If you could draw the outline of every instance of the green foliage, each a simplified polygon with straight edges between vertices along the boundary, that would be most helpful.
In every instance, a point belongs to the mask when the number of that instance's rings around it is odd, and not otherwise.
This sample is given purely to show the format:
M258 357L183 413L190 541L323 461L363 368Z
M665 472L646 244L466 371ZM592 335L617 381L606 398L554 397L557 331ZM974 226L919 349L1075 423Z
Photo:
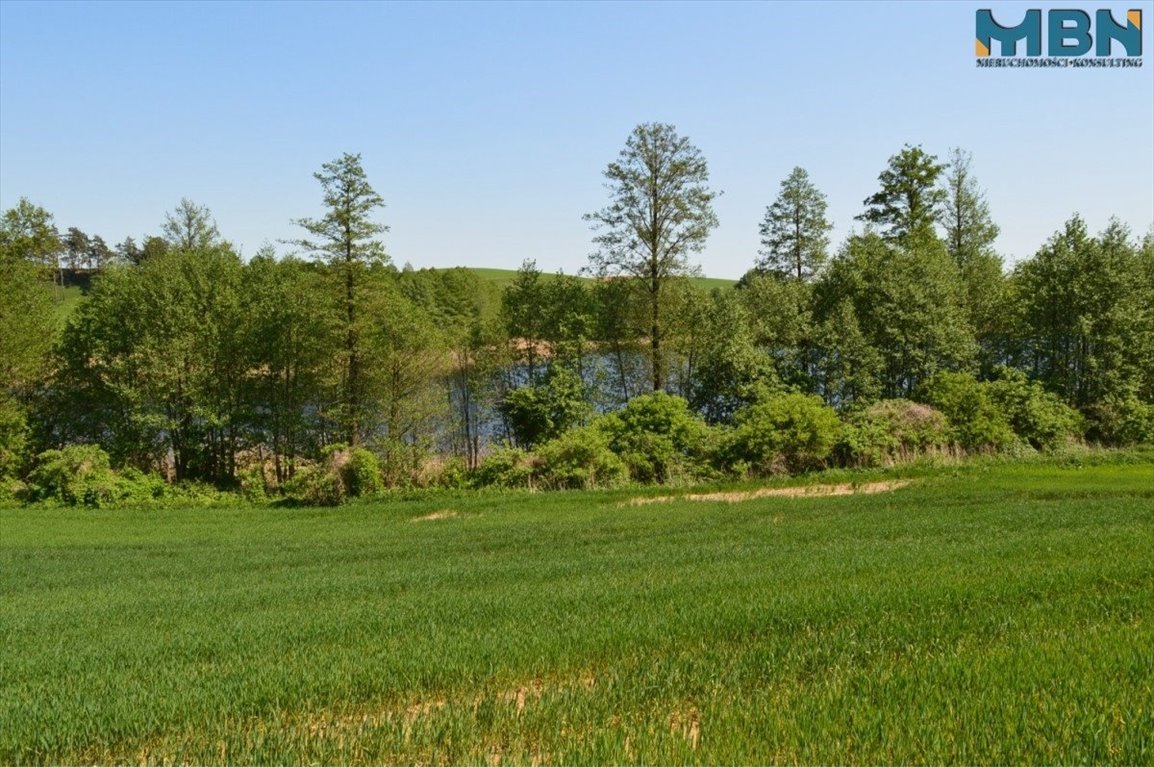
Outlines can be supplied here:
M536 462L535 471L541 486L547 488L572 489L586 489L612 487L622 484L628 477L628 468L625 462L611 450L608 435L601 429L590 426L568 432L541 446L535 455Z
M366 436L373 400L367 373L375 368L366 345L368 340L366 302L371 300L372 291L366 291L366 271L387 265L389 260L382 243L377 238L389 228L373 220L372 215L376 209L385 207L383 200L369 184L358 154L344 153L340 158L325 164L314 176L322 186L325 215L319 219L298 219L294 223L305 229L310 236L292 243L326 261L333 271L335 304L339 309L335 316L340 331L343 369L339 387L340 397L329 413L340 425L346 441L355 445Z
M284 496L294 503L309 506L335 507L343 503L348 495L344 481L339 472L335 472L324 463L300 467L292 478L283 485Z
M997 450L1009 447L1014 442L1015 437L1007 416L990 395L985 385L974 378L972 374L959 372L939 372L919 389L919 399L932 405L942 411L950 422L952 441L967 450Z
M476 487L525 488L530 485L533 473L533 467L528 453L521 449L513 447L503 447L490 452L473 472L473 482Z
M24 461L28 432L28 427L24 411L14 399L0 396L0 481L4 481L16 476Z
M342 479L347 490L347 495L353 498L378 494L383 490L383 485L381 467L376 455L363 447L355 447L348 450L343 464L340 468Z
M1089 410L1090 429L1088 431L1088 438L1109 445L1118 446L1154 444L1154 404L1143 402L1132 394L1113 394L1095 403Z
M738 411L735 417L735 426L726 443L725 454L731 466L740 463L755 474L766 475L784 471L795 472L811 471L823 467L838 438L840 423L836 413L817 396L792 393L776 395Z
M947 199L947 191L936 187L939 177L946 166L936 162L937 158L924 152L920 146L911 146L907 144L898 154L890 158L888 166L879 176L881 189L862 203L868 208L858 219L881 226L887 239L893 241L901 241L911 237L919 238L931 233L939 208Z
M772 355L766 353L755 334L755 318L762 319L747 297L758 289L751 287L742 291L713 291L707 294L695 289L688 290L684 307L679 313L683 330L677 346L684 357L684 383L681 389L686 392L690 406L710 423L724 423L731 420L736 410L779 388L780 384ZM757 285L770 279L758 277L755 281Z
M962 304L962 288L956 266L932 231L919 231L893 244L874 234L851 237L816 287L816 314L820 322L836 321L828 330L837 333L837 320L851 309L862 338L875 352L865 355L856 342L847 352L863 374L869 357L880 363L878 384L883 397L910 397L920 383L938 371L965 368L973 362L977 347ZM836 372L841 366L837 358L831 361ZM844 342L836 342L835 349L844 346Z
M367 497L378 494L384 489L381 467L377 455L362 447L349 447L343 443L324 446L321 452L321 461L314 465L304 467L284 486L285 496L298 503L309 506L336 506L351 498Z
M590 256L590 268L600 276L621 275L639 285L645 300L653 391L665 389L667 361L662 344L665 328L663 293L671 280L696 273L698 269L689 262L689 255L703 250L710 231L719 224L712 203L717 193L708 188L708 165L702 153L669 124L651 123L637 125L615 163L610 163L604 174L612 200L605 208L584 217L594 225L596 252Z
M705 471L705 459L709 450L710 430L703 420L689 409L687 401L683 398L662 392L634 397L621 411L603 416L594 425L608 436L611 449L625 461L633 480L644 483L662 483L690 478Z
M1085 411L1101 401L1123 402L1149 379L1154 346L1154 287L1143 277L1142 252L1123 225L1114 219L1098 238L1091 237L1083 220L1075 214L1032 259L1017 266L1013 278L1018 316L1020 366L1072 405Z
M499 410L509 423L516 445L526 449L555 438L587 419L590 413L590 408L585 398L584 387L579 377L573 371L551 364L542 385L538 386L527 385L514 389L507 394L499 405Z
M1045 390L1039 382L1032 382L1019 370L1003 366L997 369L998 378L984 385L988 395L1008 421L1014 433L1038 450L1053 450L1080 437L1084 429L1083 420L1078 412L1064 403L1058 396Z
M827 257L828 233L832 226L826 218L827 201L824 195L813 184L804 168L795 167L787 178L782 181L778 197L767 209L759 230L762 248L756 268L762 272L770 272L782 278L791 278L800 281L811 280L823 265Z
M73 445L60 450L49 450L38 455L37 464L28 476L28 494L31 501L51 500L68 505L80 505L97 507L111 503L117 496L117 486L116 477L111 468L108 454L96 445Z
M842 463L855 466L875 467L907 462L920 455L947 450L951 439L948 419L944 414L931 406L902 399L880 401L850 414L844 425L838 449Z

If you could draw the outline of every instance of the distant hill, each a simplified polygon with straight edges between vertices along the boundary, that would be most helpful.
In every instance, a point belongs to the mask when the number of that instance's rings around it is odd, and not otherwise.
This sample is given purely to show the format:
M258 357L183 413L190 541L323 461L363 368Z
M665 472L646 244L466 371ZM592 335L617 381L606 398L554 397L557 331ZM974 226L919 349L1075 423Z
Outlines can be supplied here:
M476 273L481 279L494 285L500 290L515 279L517 271L508 269L462 267ZM691 279L694 284L700 287L708 289L716 288L725 289L734 287L737 281L720 278L699 277ZM555 273L548 272L543 270L542 278L552 278ZM593 278L578 276L584 280L592 280Z

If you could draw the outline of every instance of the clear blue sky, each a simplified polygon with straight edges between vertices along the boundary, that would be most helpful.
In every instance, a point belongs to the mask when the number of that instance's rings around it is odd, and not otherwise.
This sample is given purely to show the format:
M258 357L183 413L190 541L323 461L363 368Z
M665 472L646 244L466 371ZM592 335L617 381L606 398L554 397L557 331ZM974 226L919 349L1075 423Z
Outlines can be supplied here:
M975 9L988 7L1009 25L1042 3L964 2L920 3L468 3L0 2L0 206L7 210L23 195L52 212L61 230L73 225L113 242L158 232L165 215L183 196L210 207L223 234L250 255L263 243L300 235L290 220L321 214L320 189L311 173L344 151L361 153L370 181L385 200L386 245L396 264L515 267L530 257L546 270L582 268L592 245L583 215L607 202L601 174L638 122L671 122L704 152L722 221L699 260L708 276L739 277L756 259L759 222L791 167L802 165L829 200L836 244L850 231L888 158L909 141L943 158L954 145L968 149L1002 233L997 245L1009 262L1028 257L1076 210L1096 232L1115 214L1140 234L1154 224L1154 3L1139 0L1064 7L1143 9L1143 68L1123 70L978 70L973 51Z

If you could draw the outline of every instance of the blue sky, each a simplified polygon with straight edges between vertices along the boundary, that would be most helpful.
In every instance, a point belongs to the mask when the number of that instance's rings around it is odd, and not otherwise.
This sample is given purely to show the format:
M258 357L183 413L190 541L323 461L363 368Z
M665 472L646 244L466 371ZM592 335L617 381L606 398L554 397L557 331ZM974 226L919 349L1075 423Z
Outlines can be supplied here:
M61 230L72 225L112 242L158 232L165 215L185 196L211 209L223 234L251 255L263 242L300 236L291 219L321 214L320 189L311 174L343 152L360 152L371 183L385 200L386 246L397 265L514 267L531 258L543 269L573 272L586 264L592 236L581 216L606 204L602 173L638 122L669 122L701 149L709 163L721 223L697 261L710 276L738 277L757 259L759 221L791 168L801 164L828 198L836 244L849 233L888 158L910 142L944 158L952 146L967 148L1002 234L996 245L1010 263L1028 257L1076 210L1096 232L1115 214L1141 235L1154 224L1154 3L1135 1L1094 5L990 2L892 3L471 3L271 2L28 3L0 0L0 208L9 209L22 195L52 211ZM978 70L973 53L974 12L987 6L1003 24L1015 24L1029 7L1110 7L1120 19L1128 8L1143 9L1143 68L1120 70Z

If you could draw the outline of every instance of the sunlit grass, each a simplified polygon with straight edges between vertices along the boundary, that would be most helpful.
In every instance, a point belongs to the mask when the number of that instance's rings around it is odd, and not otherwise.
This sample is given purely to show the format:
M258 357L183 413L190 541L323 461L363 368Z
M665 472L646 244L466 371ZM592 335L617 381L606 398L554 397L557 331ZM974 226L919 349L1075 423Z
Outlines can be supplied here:
M20 509L0 511L0 763L742 763L1152 763L1154 751L1154 466L1132 464L1091 466L969 466L916 477L909 487L874 495L627 506L634 492L460 496L322 510L113 511Z

